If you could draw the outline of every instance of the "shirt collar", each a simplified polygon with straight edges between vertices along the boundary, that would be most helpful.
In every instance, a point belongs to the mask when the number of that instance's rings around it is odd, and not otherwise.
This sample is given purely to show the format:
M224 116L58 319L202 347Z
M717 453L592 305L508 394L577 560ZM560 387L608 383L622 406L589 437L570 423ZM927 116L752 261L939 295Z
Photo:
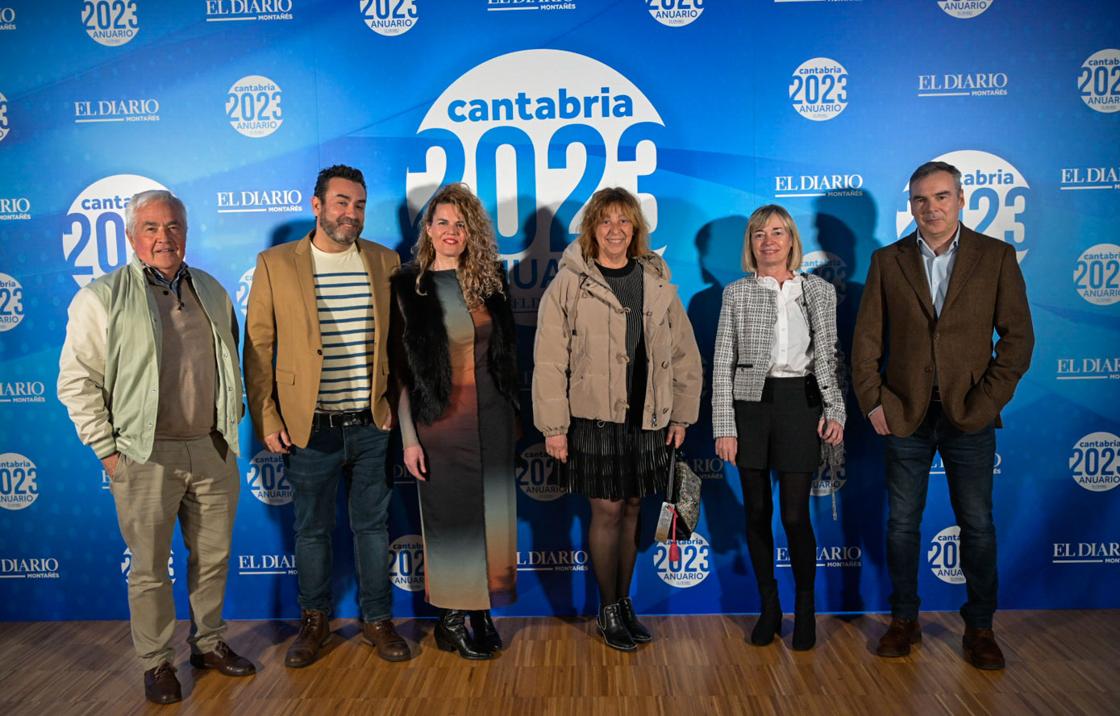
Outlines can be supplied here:
M924 256L931 258L937 257L937 255L929 246L922 237L919 230L917 233L917 241L919 249ZM950 246L942 256L947 256L956 252L959 246L959 242L961 230L959 222L958 227Z
M182 280L190 278L189 268L185 262L182 263L175 276L170 279L168 279L157 269L141 261L144 272L148 279L156 285L164 286L175 292L178 297L180 295Z

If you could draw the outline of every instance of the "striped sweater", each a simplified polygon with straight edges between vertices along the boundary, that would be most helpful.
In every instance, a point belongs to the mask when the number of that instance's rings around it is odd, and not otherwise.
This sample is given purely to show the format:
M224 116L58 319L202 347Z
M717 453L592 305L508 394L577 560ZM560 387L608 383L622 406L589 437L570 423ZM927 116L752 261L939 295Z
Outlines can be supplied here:
M317 410L346 411L368 409L371 389L371 368L374 349L375 324L370 280L356 246L345 252L333 254L322 251L312 245L316 301L323 349L323 365L317 400Z

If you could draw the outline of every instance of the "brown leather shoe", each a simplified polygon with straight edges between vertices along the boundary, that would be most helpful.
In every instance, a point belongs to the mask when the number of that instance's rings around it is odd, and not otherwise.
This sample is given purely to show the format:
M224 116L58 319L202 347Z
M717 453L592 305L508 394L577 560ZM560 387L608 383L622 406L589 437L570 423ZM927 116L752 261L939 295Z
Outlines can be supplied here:
M1000 670L1005 668L1005 660L1001 650L994 638L994 633L992 629L979 629L966 627L962 642L965 659L975 667L984 670Z
M216 669L221 673L227 676L239 677L252 675L256 673L255 665L247 659L238 655L224 641L219 641L213 651L205 653L192 653L190 657L191 666L201 669Z
M388 619L371 623L363 623L362 629L365 640L376 648L378 654L382 659L394 662L407 660L411 658L410 648L405 640L398 635L391 620Z
M329 641L331 634L327 614L320 611L306 609L301 611L301 626L299 632L288 649L285 658L285 666L292 668L301 668L312 664L318 657L320 649Z
M182 700L181 686L175 674L176 669L168 662L163 662L154 668L144 672L145 695L148 701L158 704L172 704Z
M920 643L922 637L920 626L917 620L912 620L897 618L893 618L887 630L879 641L876 652L880 657L899 657L906 656L910 653L912 644Z

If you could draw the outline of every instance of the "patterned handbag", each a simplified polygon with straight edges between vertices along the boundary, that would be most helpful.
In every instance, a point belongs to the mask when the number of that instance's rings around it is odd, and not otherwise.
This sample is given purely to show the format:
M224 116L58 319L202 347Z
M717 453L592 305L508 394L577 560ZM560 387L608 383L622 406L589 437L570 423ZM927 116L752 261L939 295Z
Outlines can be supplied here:
M679 452L674 449L671 453L668 481L666 489L666 499L662 505L654 537L659 541L669 543L669 559L680 559L677 540L688 539L697 525L700 509L701 479L693 472L684 459L680 459Z

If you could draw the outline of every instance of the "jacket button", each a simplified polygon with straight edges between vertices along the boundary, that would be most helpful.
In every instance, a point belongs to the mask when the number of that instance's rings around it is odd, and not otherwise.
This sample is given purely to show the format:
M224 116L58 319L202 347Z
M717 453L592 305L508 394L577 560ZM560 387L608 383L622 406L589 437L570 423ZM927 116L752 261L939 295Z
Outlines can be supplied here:
M663 368L668 368L669 366L669 362L667 361L662 361L661 366Z
M316 353L321 356L323 354L322 349L317 349Z

